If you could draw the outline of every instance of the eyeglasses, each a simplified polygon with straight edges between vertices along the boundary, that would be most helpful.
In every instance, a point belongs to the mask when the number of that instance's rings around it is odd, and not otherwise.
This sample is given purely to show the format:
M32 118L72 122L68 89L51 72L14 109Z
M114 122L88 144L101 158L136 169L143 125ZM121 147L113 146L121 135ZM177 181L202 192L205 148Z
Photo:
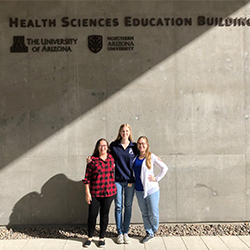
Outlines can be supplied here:
M140 146L141 144L143 146L148 144L146 143L136 143Z
M97 147L102 148L104 148L108 146L106 145L100 145Z

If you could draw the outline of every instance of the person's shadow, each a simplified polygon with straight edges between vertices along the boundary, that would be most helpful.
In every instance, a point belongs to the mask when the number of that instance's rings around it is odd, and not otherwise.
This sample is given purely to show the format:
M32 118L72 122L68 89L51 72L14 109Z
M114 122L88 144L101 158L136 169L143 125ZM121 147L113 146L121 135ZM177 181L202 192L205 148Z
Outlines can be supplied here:
M48 180L41 188L41 193L35 192L31 192L20 199L13 208L9 223L7 227L14 232L19 232L33 237L40 238L85 238L87 234L87 228L86 226L88 214L88 206L85 200L85 194L84 185L81 180L77 182L69 179L63 174L57 174Z

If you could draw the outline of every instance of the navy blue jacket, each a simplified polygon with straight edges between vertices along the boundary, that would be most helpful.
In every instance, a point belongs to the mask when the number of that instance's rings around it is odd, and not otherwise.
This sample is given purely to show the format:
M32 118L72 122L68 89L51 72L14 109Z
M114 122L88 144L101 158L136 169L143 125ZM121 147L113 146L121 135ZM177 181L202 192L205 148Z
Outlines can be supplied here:
M137 145L135 142L131 142L125 150L124 149L120 141L113 141L110 145L110 147L111 153L114 158L115 162L115 181L118 182L123 182L134 183L135 181L133 171L133 161L135 157L138 153Z

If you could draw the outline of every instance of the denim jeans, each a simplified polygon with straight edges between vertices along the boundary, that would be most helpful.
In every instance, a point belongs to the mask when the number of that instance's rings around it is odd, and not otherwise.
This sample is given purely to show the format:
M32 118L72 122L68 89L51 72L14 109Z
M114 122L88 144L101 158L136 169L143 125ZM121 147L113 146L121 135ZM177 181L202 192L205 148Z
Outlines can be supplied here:
M134 183L130 183L124 182L116 182L117 192L116 198L115 201L115 214L116 226L118 234L123 234L128 233L130 221L131 219L132 210L132 206L134 194ZM124 204L124 216L122 216L123 208L123 202Z
M157 232L159 225L159 190L154 193L148 196L144 199L144 192L142 191L136 191L137 201L138 199L138 204L140 208L144 225L146 232L153 236L155 232Z

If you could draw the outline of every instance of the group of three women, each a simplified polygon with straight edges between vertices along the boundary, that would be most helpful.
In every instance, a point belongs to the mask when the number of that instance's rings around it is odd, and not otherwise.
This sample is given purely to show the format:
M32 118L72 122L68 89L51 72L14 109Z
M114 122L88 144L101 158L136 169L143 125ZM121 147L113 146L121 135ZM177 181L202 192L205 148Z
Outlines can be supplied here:
M99 247L105 247L105 242L104 238L107 227L110 207L114 198L115 200L115 215L117 234L117 244L130 243L128 233L131 217L133 197L135 189L138 202L142 215L146 235L142 240L143 244L154 237L154 233L158 230L159 220L159 187L158 182L166 173L168 169L166 165L156 156L149 151L149 146L148 139L144 136L139 137L136 144L133 142L131 128L128 124L121 124L116 140L109 145L106 139L101 139L97 141L92 157L87 159L88 164L86 170L85 177L83 181L85 185L85 197L86 201L89 205L88 226L88 238L84 245L86 247L90 247L96 224L96 219L100 207L100 222ZM160 173L154 177L154 166L159 167Z

